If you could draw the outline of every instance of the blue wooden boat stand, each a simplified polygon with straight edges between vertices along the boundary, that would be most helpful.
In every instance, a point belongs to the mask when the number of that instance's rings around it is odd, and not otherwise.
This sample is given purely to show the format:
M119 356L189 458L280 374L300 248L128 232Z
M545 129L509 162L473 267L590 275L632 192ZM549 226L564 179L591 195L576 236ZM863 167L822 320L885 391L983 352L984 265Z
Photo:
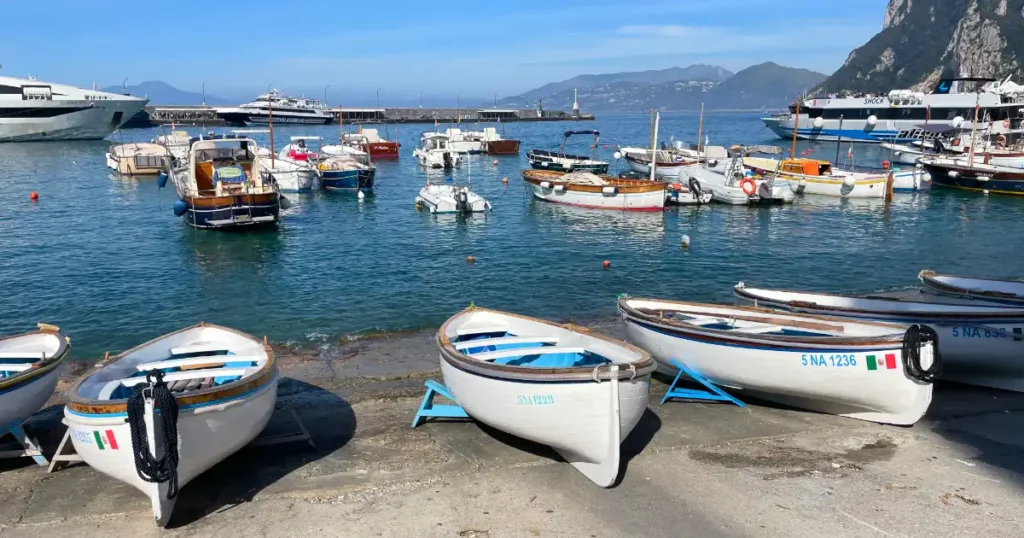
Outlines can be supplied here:
M427 380L425 383L427 390L423 400L416 414L412 423L412 428L415 428L426 421L427 418L444 418L455 419L462 418L469 419L469 416L462 407L457 404L457 400L453 397L447 387L433 380ZM440 395L456 404L434 404L434 398L438 395Z
M24 430L22 420L15 420L10 423L0 427L0 442L9 434L14 438L14 443L0 444L0 459L7 458L32 457L35 462L41 466L46 466L50 462L45 458L37 441L29 437ZM13 446L14 450L10 450Z
M697 372L689 368L676 359L671 359L670 363L676 367L679 371L661 401L660 405L671 399L681 399L703 401L716 401L729 402L741 407L746 407L743 402L729 394ZM707 388L708 391L697 389L677 388L680 378L684 373L693 380Z

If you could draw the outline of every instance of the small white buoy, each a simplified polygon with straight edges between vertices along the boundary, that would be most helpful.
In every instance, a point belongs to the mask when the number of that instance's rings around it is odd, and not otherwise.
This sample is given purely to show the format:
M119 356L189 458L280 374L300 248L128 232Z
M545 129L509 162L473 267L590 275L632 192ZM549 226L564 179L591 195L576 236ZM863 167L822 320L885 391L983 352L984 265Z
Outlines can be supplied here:
M688 235L684 234L681 239L681 244L682 248L689 248L690 244L690 238Z
M363 200L365 198L365 194L364 192L360 190L357 195L357 196L359 200Z
M618 160L622 158L622 153L617 151L613 153L613 158L616 160Z
M989 190L983 190L983 194L986 195L990 194L989 193Z

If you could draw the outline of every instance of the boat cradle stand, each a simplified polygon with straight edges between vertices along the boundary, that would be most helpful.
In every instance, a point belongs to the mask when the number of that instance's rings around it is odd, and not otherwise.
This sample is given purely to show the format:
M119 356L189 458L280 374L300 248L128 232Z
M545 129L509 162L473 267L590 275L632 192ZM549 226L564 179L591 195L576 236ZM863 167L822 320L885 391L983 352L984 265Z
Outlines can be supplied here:
M308 443L311 448L316 448L311 436L296 412L292 403L282 408L274 410L277 412L288 411L299 430L291 433L271 434L263 433L248 444L249 447L266 446L303 441ZM76 453L73 445L70 441L70 430L67 429L57 450L51 459L48 470L48 474L57 471L72 463L85 461ZM62 418L62 423L67 427L67 420Z
M458 419L462 418L467 419L471 418L460 405L458 405L457 401L451 394L447 387L433 380L427 380L425 383L427 390L423 400L416 414L412 423L412 428L415 428L426 421L427 418L443 418ZM438 394L456 404L435 404L434 399Z
M0 440L9 434L14 438L14 442L4 445L0 444L0 459L10 458L31 457L40 466L45 466L49 463L43 454L39 444L36 440L28 436L23 427L23 421L19 420L15 420L7 424L0 427Z
M746 407L745 403L729 394L700 374L674 359L670 359L670 363L677 368L678 372L661 401L660 405L671 399L680 399L704 401L716 401L729 402L741 407ZM708 391L697 389L677 388L680 379L684 373L699 384L709 389Z

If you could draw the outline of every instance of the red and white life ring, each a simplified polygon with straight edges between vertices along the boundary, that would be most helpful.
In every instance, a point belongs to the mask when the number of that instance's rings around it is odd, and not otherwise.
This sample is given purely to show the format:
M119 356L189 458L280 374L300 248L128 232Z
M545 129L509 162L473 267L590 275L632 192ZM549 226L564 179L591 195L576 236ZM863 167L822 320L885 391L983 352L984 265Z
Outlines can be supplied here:
M757 190L757 186L755 181L749 177L745 177L740 181L739 185L741 189L746 195L750 196L754 194Z

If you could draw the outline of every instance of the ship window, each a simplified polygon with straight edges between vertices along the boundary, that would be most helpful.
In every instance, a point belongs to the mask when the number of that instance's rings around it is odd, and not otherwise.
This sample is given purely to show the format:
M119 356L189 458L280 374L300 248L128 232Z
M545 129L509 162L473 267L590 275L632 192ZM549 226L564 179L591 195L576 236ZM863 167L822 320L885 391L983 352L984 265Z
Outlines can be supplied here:
M0 85L0 94L17 94L21 95L22 91L20 87L16 87L4 85Z

